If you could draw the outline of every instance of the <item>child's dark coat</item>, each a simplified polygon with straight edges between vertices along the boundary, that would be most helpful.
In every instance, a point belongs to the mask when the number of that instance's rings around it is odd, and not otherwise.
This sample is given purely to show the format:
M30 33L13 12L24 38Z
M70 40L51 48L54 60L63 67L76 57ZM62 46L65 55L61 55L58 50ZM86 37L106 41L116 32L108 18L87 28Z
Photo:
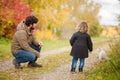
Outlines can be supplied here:
M86 33L82 33L78 31L79 32L74 33L70 40L70 45L71 43L72 49L70 55L74 57L81 58L87 58L88 56L88 50L91 51L92 51L93 47L93 46L90 36Z

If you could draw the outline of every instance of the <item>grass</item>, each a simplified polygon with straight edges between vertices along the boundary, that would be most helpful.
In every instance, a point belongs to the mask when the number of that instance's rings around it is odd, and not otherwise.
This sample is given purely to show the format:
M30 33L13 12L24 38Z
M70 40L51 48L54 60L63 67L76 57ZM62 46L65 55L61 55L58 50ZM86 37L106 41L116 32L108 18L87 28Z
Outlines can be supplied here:
M40 40L43 42L44 46L42 47L42 51L46 51L55 49L60 48L66 46L70 46L69 41L70 40L52 40L54 41L50 40ZM4 38L0 38L0 60L4 60L12 58L12 55L10 50L11 46L10 48L11 42L12 41ZM98 41L102 39L103 41L107 38L103 38L99 37L101 38L93 38L93 41L97 41L96 40ZM99 42L99 44L103 43L104 42ZM96 43L95 42L95 44L96 44Z
M94 37L91 39L96 40L104 40L108 39L108 37L102 36L100 37Z
M42 49L43 49L43 51L51 50L59 48L66 46L69 46L69 41L67 40L52 40L54 41L50 40L42 40L42 41L44 45Z
M10 50L10 46L11 40L6 39L4 38L0 38L0 58L1 60L6 59L8 59L12 56Z
M65 52L60 54L55 54L51 56L48 56L43 59L39 60L41 61L37 63L42 63L44 67L40 68L34 68L30 69L32 68L27 68L25 64L24 67L22 70L17 70L13 69L8 71L3 72L5 73L1 72L0 73L0 80L2 79L3 80L14 80L12 79L17 80L21 80L19 79L24 80L29 80L33 78L36 78L36 76L44 73L49 71L53 71L54 70L62 64L63 65L71 61L71 57L72 58L69 54L69 52Z
M93 70L89 73L93 74L90 76L88 76L88 79L93 80L120 80L120 79L117 79L120 77L117 77L116 72L114 69L114 68L110 62L108 61L109 62L102 63L96 66L97 68ZM120 71L120 70L119 69L119 71Z
M110 45L110 52L109 50L110 55L109 53L110 60L105 61L104 63L100 63L95 66L95 67L91 69L87 72L82 74L82 75L77 74L74 79L75 79L75 80L80 78L82 80L120 80L120 48L119 50L120 46L120 43L119 45L120 41L116 42L118 41L114 41L114 43L111 42Z
M10 50L11 46L10 48L11 42L12 41L4 38L0 38L0 60L4 60L12 58L12 55ZM40 40L43 42L44 46L42 47L42 51L46 51L55 49L60 48L66 46L70 45L69 44L68 40L53 40L55 41L49 40Z
M18 70L12 69L8 71L3 72L5 73L1 72L0 73L0 79L5 80L13 80L14 77L14 80L21 80L19 79L28 80L32 79L35 80L33 79L37 77L35 76L42 74L46 72L53 71L58 67L60 66L68 63L71 62L72 57L68 54L71 52L68 51L66 52L65 52L59 54L55 54L50 56L44 57L46 58L41 59L39 63L42 63L44 67L42 68L34 68L30 69L32 68L27 68L25 64L24 67L24 69L22 70ZM100 42L96 43L95 44L94 48L98 48L96 47L100 46L104 45L104 42L102 42L98 43ZM87 74L86 72L86 74L85 77Z
M85 80L120 80L120 59L119 58L114 56L115 55L119 56L120 57L118 54L111 54L110 57L112 60L104 62L104 63L97 64L95 69L93 69L89 72L89 76L88 74Z

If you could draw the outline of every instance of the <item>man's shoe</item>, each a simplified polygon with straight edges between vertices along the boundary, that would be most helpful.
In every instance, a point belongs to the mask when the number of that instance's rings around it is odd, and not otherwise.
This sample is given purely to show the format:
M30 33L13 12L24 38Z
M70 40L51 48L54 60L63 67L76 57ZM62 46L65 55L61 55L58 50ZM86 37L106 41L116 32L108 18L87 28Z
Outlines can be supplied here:
M21 63L17 63L14 58L13 60L13 64L16 69L22 69L21 65L19 64Z
M42 65L41 64L33 63L28 63L28 67L42 67Z

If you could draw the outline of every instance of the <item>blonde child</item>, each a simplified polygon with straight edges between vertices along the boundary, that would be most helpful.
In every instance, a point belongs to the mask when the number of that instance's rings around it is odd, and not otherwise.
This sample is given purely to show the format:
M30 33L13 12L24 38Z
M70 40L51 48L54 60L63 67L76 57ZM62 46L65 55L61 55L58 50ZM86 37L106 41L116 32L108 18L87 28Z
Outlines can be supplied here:
M89 57L88 56L88 50L91 52L93 50L93 46L90 35L87 33L88 29L88 26L86 22L81 22L77 27L77 29L78 31L74 33L70 40L70 43L72 47L70 55L73 56L71 67L71 72L75 72L76 66L78 59L80 60L79 68L79 72L83 72L83 68L85 63L85 58Z

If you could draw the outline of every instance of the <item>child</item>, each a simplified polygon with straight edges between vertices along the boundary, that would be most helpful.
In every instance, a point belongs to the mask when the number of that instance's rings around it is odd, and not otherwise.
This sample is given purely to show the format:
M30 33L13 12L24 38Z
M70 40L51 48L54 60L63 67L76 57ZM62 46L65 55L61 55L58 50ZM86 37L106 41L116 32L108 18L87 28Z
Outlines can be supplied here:
M78 59L80 60L79 68L79 72L83 72L84 62L86 57L87 59L88 55L88 50L91 52L93 49L93 45L90 37L88 33L87 34L88 28L88 26L86 22L81 22L77 27L78 32L74 33L70 40L70 45L71 43L72 49L70 55L73 56L71 68L71 72L75 72L76 66Z

